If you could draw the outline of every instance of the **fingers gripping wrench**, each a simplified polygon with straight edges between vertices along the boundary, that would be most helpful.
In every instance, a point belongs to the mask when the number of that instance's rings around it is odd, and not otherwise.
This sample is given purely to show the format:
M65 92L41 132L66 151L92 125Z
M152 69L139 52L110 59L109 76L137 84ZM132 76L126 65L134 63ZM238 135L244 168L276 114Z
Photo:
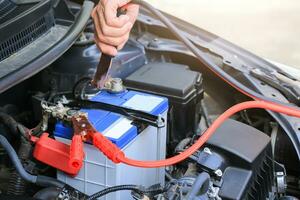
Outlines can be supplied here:
M99 89L103 88L106 82L110 78L111 72L112 62L113 56L103 53L102 54L100 60L97 67L96 72L94 75L93 79L91 82L91 83L94 87L101 88ZM117 17L126 14L127 9L127 5L117 9Z

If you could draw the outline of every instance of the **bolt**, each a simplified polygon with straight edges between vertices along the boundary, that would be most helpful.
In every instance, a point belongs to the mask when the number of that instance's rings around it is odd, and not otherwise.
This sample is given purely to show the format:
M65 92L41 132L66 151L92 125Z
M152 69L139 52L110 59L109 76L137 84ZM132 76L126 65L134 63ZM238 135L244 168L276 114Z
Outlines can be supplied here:
M159 47L158 42L159 41L158 38L154 38L153 40L148 43L148 47L154 48L158 48Z
M158 128L161 128L165 126L164 120L160 114L158 116L157 122Z
M108 81L106 83L105 81L104 87L107 89L111 89L112 85L111 87L111 83L112 82Z
M122 84L122 79L118 78L113 78L112 81L112 83L117 84Z
M125 89L123 85L123 83L122 79L118 78L111 78L107 83L106 81L105 88L110 92L115 93L119 93L124 91Z
M67 111L67 114L73 116L77 114L79 112L77 110L73 110L71 109Z
M77 117L75 118L77 122L80 122L81 120L81 118L79 117Z
M285 174L282 172L277 172L276 175L279 176L283 176Z
M218 177L222 177L223 174L221 170L219 169L214 172Z
M206 153L211 155L212 153L210 149L206 147L205 147L203 151Z
M83 137L84 139L84 136L88 135L87 134L87 132L86 131L82 131L81 134Z

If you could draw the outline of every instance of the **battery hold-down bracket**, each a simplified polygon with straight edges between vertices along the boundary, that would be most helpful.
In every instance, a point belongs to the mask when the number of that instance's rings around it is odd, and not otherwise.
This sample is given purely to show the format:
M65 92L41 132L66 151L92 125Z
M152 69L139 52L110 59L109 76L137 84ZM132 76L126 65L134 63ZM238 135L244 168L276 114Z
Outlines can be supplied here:
M161 118L161 116L154 115L143 111L133 109L121 106L114 105L102 102L100 102L89 100L79 100L79 99L74 101L67 104L65 105L74 109L76 108L81 109L92 109L109 111L115 113L119 114L131 120L136 123L139 123L148 125L159 128L163 128L165 126L165 122L163 118Z

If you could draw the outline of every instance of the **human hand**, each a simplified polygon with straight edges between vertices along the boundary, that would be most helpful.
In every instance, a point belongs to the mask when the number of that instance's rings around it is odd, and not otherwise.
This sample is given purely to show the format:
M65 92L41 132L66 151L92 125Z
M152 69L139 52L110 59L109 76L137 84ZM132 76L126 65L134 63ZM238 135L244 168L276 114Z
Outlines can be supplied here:
M139 9L139 5L131 4L130 1L132 0L100 0L99 4L95 7L92 13L92 17L94 22L95 28L95 33L94 33L96 45L102 52L112 56L115 56L117 53L117 51L122 49L129 38L130 32L137 17ZM118 17L117 16L117 10L122 7L126 9L126 13Z

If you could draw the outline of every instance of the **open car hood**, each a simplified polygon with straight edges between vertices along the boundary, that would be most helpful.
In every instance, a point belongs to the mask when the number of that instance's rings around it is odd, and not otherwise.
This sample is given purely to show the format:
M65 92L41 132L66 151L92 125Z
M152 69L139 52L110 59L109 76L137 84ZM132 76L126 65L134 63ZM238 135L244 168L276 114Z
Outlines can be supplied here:
M83 30L88 20L93 7L93 3L89 1L84 2L80 12L75 15L71 12L64 1L43 0L37 3L15 3L8 0L0 2L6 5L9 10L0 16L0 33L1 37L0 42L1 47L0 72L0 93L8 89L39 72L48 66L64 53L75 41Z

